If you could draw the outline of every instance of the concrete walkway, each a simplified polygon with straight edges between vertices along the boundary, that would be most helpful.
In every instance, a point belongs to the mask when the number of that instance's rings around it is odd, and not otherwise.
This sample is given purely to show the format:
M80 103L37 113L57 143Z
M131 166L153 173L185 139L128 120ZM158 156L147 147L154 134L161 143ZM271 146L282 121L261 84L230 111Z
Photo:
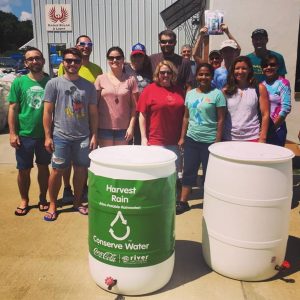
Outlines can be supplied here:
M116 299L116 295L103 290L95 284L89 273L88 260L88 218L70 210L70 206L64 206L58 220L52 223L43 221L43 213L39 212L36 206L38 197L36 174L36 168L32 172L32 185L30 195L32 208L26 217L16 217L13 212L19 203L19 194L16 181L17 172L15 166L14 151L8 146L8 134L0 134L0 188L1 192L0 227L0 299L6 300L15 299L73 299L94 299L109 300ZM202 200L198 189L193 194L190 203L192 207L191 211L176 217L176 255L175 268L170 282L162 289L150 295L133 297L125 296L125 299L152 299L197 300L201 299L210 300L291 300L300 299L300 217L299 213L300 187L295 186L293 207L291 215L287 253L287 260L293 265L290 269L274 278L263 282L243 282L224 277L216 273L207 267L202 257L201 235ZM300 176L295 174L294 179L296 183L300 182Z

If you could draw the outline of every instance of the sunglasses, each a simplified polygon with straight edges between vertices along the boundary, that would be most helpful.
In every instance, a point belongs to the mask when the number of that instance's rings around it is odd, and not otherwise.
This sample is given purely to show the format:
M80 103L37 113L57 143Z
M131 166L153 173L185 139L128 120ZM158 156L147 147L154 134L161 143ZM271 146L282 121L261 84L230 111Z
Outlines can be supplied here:
M93 45L93 43L91 42L79 42L78 45L84 47L92 47Z
M34 60L38 61L42 61L43 59L44 58L40 56L36 56L34 57L30 57L24 60L28 62L33 62Z
M170 71L159 71L159 74L162 75L172 75L172 72Z
M175 42L175 40L160 40L160 43L163 44L174 44Z
M269 66L270 67L275 67L278 65L275 63L268 63L264 65L261 67L265 68Z
M106 58L110 61L115 61L113 60L119 61L123 59L123 56L109 56Z
M64 59L64 61L68 64L72 64L72 63L76 64L80 64L81 63L81 59Z

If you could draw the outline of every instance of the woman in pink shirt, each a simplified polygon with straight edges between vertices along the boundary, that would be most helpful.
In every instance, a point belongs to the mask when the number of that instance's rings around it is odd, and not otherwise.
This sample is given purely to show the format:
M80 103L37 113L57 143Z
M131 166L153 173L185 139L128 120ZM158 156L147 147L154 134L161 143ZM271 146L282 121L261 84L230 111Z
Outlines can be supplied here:
M138 96L138 87L134 77L125 73L124 70L124 54L121 48L117 47L111 47L107 52L107 59L111 70L107 73L98 76L95 82L95 86L98 94L98 110L99 114L98 129L98 134L99 146L101 147L117 145L126 145L132 139L133 135L136 111L136 104Z

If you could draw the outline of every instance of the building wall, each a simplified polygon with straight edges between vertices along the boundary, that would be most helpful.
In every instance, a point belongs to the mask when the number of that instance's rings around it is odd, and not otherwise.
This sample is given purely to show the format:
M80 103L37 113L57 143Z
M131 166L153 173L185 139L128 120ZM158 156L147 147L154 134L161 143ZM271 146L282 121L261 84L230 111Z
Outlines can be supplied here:
M106 61L106 51L112 46L120 46L123 50L128 60L131 50L131 46L139 41L144 44L149 54L159 52L158 33L165 28L163 21L159 13L177 0L32 0L33 20L35 42L36 46L42 50L46 57L48 53L48 43L66 43L67 47L74 46L76 39L79 35L86 34L92 38L94 45L91 60L101 66L104 70L107 68ZM72 8L73 32L47 32L45 25L45 4L71 4ZM177 52L179 52L180 46L187 43L186 30L186 24L175 30L178 37ZM49 69L48 61L45 68Z
M90 35L94 43L94 47L91 60L100 65L105 71L107 68L105 54L109 47L117 45L121 46L128 60L132 45L138 42L145 44L148 54L159 52L158 33L165 28L163 21L159 13L177 0L32 0L34 34L36 46L41 49L46 57L48 57L48 43L66 43L67 47L73 46L78 35L85 34ZM251 32L257 28L265 28L269 34L268 48L282 53L285 59L288 72L287 78L290 80L293 92L295 79L296 57L298 42L298 33L300 14L300 0L270 0L266 1L258 0L251 1L247 0L207 0L207 6L211 9L222 9L225 13L224 21L227 25L242 47L242 55L253 51L251 40ZM47 32L45 26L45 4L65 4L72 4L73 32ZM299 118L300 104L293 99L293 109L287 120L289 132L288 137L293 140L297 140ZM177 53L179 53L180 46L188 42L187 34L189 29L186 23L175 30L178 36ZM222 36L211 36L210 41L210 49L218 49L221 42L226 37ZM45 68L49 71L48 59Z
M242 50L241 55L253 52L253 48L251 40L251 32L257 28L263 28L267 30L269 37L269 41L267 45L268 49L276 51L280 53L284 56L288 73L286 77L290 81L292 89L292 95L294 95L296 64L298 44L298 35L300 16L300 0L270 0L266 1L258 0L251 1L247 0L210 0L209 5L210 9L220 9L225 11L224 21L229 27L230 30L241 46ZM297 135L300 128L299 116L300 106L300 102L296 102L292 96L292 113L287 117L288 129L288 138L297 141ZM225 36L212 36L210 39L210 49L219 49L219 45L225 38Z

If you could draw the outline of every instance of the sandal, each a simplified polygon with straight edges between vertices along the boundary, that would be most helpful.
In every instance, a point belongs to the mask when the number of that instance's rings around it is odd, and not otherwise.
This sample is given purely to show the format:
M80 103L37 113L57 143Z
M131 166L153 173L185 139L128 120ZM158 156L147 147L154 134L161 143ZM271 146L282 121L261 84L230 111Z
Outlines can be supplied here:
M23 208L19 207L17 207L17 209L15 211L15 215L18 216L25 216L29 211L29 206L27 206Z
M80 206L78 207L73 207L74 210L79 212L80 214L84 215L88 215L88 207L84 206Z
M44 212L48 210L49 208L49 203L46 201L41 201L37 203L39 204L38 205L39 211Z
M44 219L46 221L51 221L49 222L54 221L57 219L57 214L58 216L57 212L49 213L51 212L46 212L46 216L45 214Z

